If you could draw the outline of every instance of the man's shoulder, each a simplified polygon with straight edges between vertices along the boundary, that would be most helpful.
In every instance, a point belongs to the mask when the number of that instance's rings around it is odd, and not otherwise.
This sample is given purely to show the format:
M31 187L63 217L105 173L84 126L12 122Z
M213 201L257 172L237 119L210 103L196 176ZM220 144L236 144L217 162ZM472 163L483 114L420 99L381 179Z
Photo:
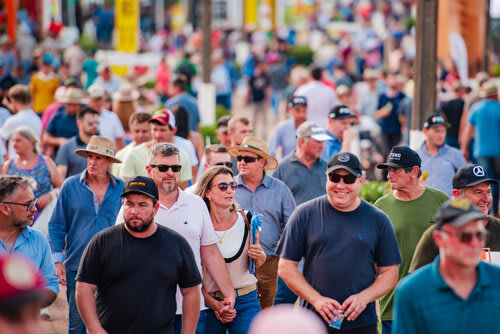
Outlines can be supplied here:
M407 276L402 279L397 288L398 291L407 295L418 295L422 291L421 288L429 287L433 282L432 277L433 266L437 264L432 262L420 268L419 268Z
M285 190L290 191L287 185L282 181L281 180L271 176L267 175L264 177L269 179L267 180L268 186L268 188L273 189Z
M206 208L206 205L202 198L192 193L187 192L182 190L180 190L179 196L178 200L182 201L181 205L186 205L198 207L200 209Z
M384 195L376 200L373 205L378 208L381 208L385 206L394 202L395 198L391 190L390 192Z
M36 243L36 245L44 249L45 245L48 245L47 238L42 232L29 226L27 226L25 231L28 233L28 239L32 246Z
M61 145L60 150L63 149L68 149L80 146L77 143L76 136L72 136L74 137L67 138L69 139L64 143Z
M426 188L422 196L425 196L430 197L437 201L440 201L441 203L446 201L450 198L449 197L446 193L441 190L429 187L426 186Z

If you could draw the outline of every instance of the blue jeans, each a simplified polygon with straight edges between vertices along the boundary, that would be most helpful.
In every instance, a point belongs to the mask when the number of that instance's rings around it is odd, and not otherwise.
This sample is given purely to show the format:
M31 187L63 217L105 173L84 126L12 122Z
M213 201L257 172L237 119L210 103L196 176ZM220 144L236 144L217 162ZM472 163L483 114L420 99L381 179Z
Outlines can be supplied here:
M196 334L205 334L206 332L206 318L207 310L202 310L204 311L200 311L200 314L196 329ZM181 334L182 326L182 315L177 315L175 316L174 325L174 334Z
M68 334L86 334L86 328L84 323L80 316L76 303L75 297L76 283L76 279L77 271L66 269L67 289L66 293L69 307L69 313Z
M293 293L288 287L284 281L278 276L277 292L275 297L274 304L274 305L283 304L293 304L297 301L298 296Z
M229 323L222 323L217 319L213 310L207 310L206 333L209 334L225 334L227 330L231 334L246 334L248 331L252 320L260 311L260 306L257 295L257 291L255 290L245 295L236 297L235 308L237 312L237 316Z
M391 334L392 330L392 321L382 321L382 334Z
M477 160L480 165L483 166L488 177L494 179L498 181L500 180L500 172L497 176L496 170L500 170L500 166L496 166L497 160L500 160L500 158L479 158L478 156ZM492 205L490 213L494 214L498 214L499 186L500 185L491 183L491 188L493 200L492 201Z

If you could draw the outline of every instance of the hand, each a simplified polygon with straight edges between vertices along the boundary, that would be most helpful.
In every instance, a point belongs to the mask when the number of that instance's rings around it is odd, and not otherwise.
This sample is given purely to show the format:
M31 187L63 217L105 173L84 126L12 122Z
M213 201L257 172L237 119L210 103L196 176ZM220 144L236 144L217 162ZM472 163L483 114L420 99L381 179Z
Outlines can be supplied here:
M41 210L42 210L53 200L51 192L47 192L38 198L37 203L37 207Z
M59 278L60 282L61 285L66 286L67 284L66 275L66 271L64 266L63 263L59 262L57 262L56 264L55 262L56 276Z
M319 313L326 323L330 323L330 320L334 320L341 317L340 313L338 311L341 307L340 303L333 299L326 297L322 296L315 301L314 301L313 305L316 311Z
M344 131L342 135L342 140L349 143L356 137L357 133L351 128L349 128Z
M233 303L231 305L229 301L222 300L224 301L215 301L214 305L212 305L212 307L216 316L218 320L224 323L227 323L232 321L236 316L236 311L233 307Z
M249 257L252 259L257 261L258 260L264 255L265 257L265 254L261 247L258 243L254 244L250 244L249 249L247 252Z
M352 295L343 302L342 307L343 311L344 309L344 314L345 318L349 321L353 321L364 311L366 307L368 302L362 294L358 293L359 294Z

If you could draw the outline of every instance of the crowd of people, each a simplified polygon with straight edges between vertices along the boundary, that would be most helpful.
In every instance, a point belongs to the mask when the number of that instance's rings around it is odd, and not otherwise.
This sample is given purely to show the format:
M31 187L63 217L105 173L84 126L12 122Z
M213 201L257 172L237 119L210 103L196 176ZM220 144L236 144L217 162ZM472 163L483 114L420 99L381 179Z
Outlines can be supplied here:
M213 31L212 80L216 87L216 104L224 107L228 114L217 119L215 136L218 142L207 144L201 133L198 99L200 31L184 39L159 32L152 35L147 48L165 54L154 72L155 89L147 89L140 67L120 78L109 63L99 62L76 42L62 52L55 30L41 46L33 45L31 59L6 38L0 38L0 254L0 298L0 332L8 333L14 326L36 329L40 314L50 319L48 308L58 296L60 285L65 285L69 333L282 333L304 333L304 320L313 333L377 333L380 320L382 333L420 333L463 332L500 333L495 317L500 307L499 269L496 253L500 251L499 191L500 169L500 108L497 85L486 73L477 73L476 85L465 86L454 65L445 62L438 79L438 101L422 125L423 141L411 149L409 141L412 90L411 67L414 55L410 30L399 35L388 65L383 70L382 48L368 12L353 13L348 7L336 13L351 22L355 16L366 17L359 37L353 40L349 34L322 41L314 64L307 68L296 63L289 50L300 37L288 29L267 37L263 32ZM371 204L360 196L362 186L374 180L387 181L391 190ZM234 65L240 41L251 45L238 73ZM397 11L383 8L393 32L398 30ZM244 110L235 110L237 99L243 100ZM26 25L20 25L27 43ZM256 221L263 222L254 236ZM323 38L329 34L318 24ZM339 47L329 53L331 44ZM172 67L171 56L178 57Z

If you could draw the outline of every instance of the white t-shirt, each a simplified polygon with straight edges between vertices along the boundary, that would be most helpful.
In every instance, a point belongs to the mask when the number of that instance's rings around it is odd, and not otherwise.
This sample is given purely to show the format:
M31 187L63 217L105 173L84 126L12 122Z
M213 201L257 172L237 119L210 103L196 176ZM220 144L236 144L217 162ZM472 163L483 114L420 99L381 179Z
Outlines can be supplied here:
M16 128L22 126L26 126L33 130L38 139L40 139L42 131L42 126L40 117L32 110L28 109L19 112L9 117L5 122L0 129L0 138L4 143L11 139L12 134ZM14 150L12 140L9 143L8 151L9 159L14 159L17 155Z
M198 268L201 274L202 272L200 247L215 244L219 239L215 233L209 213L205 203L200 197L185 192L179 189L179 195L177 201L170 209L160 204L160 208L155 216L155 222L179 233L187 240L193 251ZM182 295L178 286L176 295L177 309L176 314L182 314ZM123 206L119 212L115 224L119 224L124 222L123 215ZM200 306L200 310L208 309L206 308L200 287L201 302Z
M191 165L192 166L198 166L199 161L197 157L196 151L193 144L188 140L179 136L174 136L174 145L183 150L188 154Z
M304 96L307 100L307 119L316 123L322 127L326 128L328 120L329 111L337 104L337 97L332 88L327 86L321 82L315 80L301 86L294 92L294 96Z
M112 140L116 143L116 139L124 136L124 130L121 122L118 116L114 113L106 109L102 109L101 114L99 118L99 134L102 136Z

